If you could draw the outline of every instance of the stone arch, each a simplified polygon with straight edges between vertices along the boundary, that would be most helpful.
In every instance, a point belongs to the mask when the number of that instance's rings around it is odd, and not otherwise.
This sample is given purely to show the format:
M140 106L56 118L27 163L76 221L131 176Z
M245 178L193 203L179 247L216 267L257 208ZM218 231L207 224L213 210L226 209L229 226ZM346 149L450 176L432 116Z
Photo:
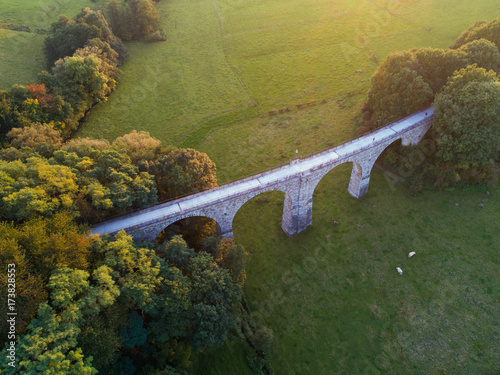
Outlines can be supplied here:
M410 138L406 137L399 137L387 143L377 154L375 160L376 161L380 158L385 151L394 146L400 145L405 147L413 145L412 144L412 142Z
M157 242L160 236L165 236L162 240L168 239L174 235L179 234L183 236L183 237L190 247L194 248L198 248L200 244L200 238L199 234L201 230L206 231L204 235L209 236L214 229L216 235L220 235L222 233L222 229L218 221L206 215L193 213L178 219L163 227L155 239Z
M291 222L289 223L285 222L287 206L286 197L285 200L284 211L282 223L282 228L288 236L300 232L310 225L312 225L313 201L314 196L317 187L324 177L336 168L345 164L353 164L352 168L362 170L362 166L356 161L348 159L349 160L343 160L339 163L335 162L325 166L313 172L307 176L302 178L300 186L300 192L295 200L298 203L290 204L293 207L287 211L291 214ZM288 226L283 225L288 223Z
M293 221L293 216L292 212L293 206L293 199L290 193L286 191L288 189L276 188L270 188L268 189L264 189L247 195L244 200L242 200L236 209L231 221L231 227L233 227L234 221L238 213L241 212L241 208L251 201L256 199L260 196L271 193L278 193L283 195L283 211L281 225L283 229Z
M312 195L313 195L316 189L316 188L326 175L328 174L336 168L342 165L352 163L352 171L356 171L356 173L362 173L363 168L362 167L358 162L354 160L348 159L349 160L344 160L340 163L331 165L331 166L326 167L320 171L321 172L317 175L316 180L312 186L311 187L311 191ZM351 177L352 175L355 172L351 172Z
M126 230L127 233L133 236L134 240L139 241L147 241L154 242L158 237L162 231L171 225L184 219L194 217L205 217L214 220L216 224L217 230L221 230L222 233L224 229L220 222L220 218L201 212L194 211L186 214L173 216L160 221L156 221L149 224L141 224L135 227L130 228Z

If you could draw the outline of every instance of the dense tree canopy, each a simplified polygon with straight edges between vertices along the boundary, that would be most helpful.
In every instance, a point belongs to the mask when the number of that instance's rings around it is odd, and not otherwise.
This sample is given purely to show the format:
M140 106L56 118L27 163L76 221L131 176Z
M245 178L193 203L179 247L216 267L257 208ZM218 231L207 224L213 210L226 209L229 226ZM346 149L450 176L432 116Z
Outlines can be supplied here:
M115 37L108 24L104 16L101 12L92 10L89 8L84 8L74 19L62 14L57 22L51 25L49 36L45 39L45 51L50 66L58 59L73 55L75 51L86 46L89 41L97 38L109 44L119 55L122 61L126 56L126 51L120 40Z
M9 91L0 91L0 134L5 134L13 128L20 127L20 128L28 126L34 123L49 123L53 126L58 126L64 121L71 116L72 112L71 106L65 102L62 96L48 92L45 84L35 84L26 86L15 86Z
M34 123L30 126L27 126L23 128L13 128L7 135L7 137L14 148L20 149L24 147L28 147L39 153L43 156L50 156L56 150L60 148L63 142L60 133L51 126L47 124Z
M40 156L30 148L5 150L0 153L0 172L2 188L0 192L0 213L9 219L20 221L37 215L50 216L57 212L68 210L87 219L94 217L94 221L105 215L132 207L140 207L157 201L156 185L153 176L146 172L141 172L131 162L125 151L116 147L101 151L93 147L88 147L88 155L62 150L55 151L50 158Z
M49 373L72 374L76 375L85 374L97 374L97 370L91 365L92 357L85 357L81 349L78 345L78 336L81 331L80 327L87 317L91 317L97 314L100 310L113 304L120 292L110 275L110 268L102 266L95 270L91 279L88 272L82 270L72 269L65 266L59 266L53 272L47 285L51 291L49 300L40 304L37 318L30 323L28 332L20 339L16 355L18 359L18 365L14 367L6 366L2 369L2 373L11 374L30 374ZM5 351L1 354L6 356Z
M474 65L458 71L452 76L445 87L435 100L435 118L433 130L436 135L437 149L436 157L438 161L464 165L471 164L476 165L483 164L492 158L497 157L500 150L500 83L498 75L494 72L479 68Z
M475 183L482 183L494 180L496 172L495 162L499 161L498 146L500 137L498 131L498 73L500 73L500 53L499 49L500 25L500 17L488 23L479 21L460 36L449 50L423 48L390 54L373 75L367 102L363 106L362 113L363 121L358 133L363 133L395 120L434 103L436 108L434 125L426 136L435 151L429 152L430 148L421 150L426 159L416 165L407 159L411 150L398 150L400 165L407 169L409 164L414 173L411 180L419 190L423 187L423 176L432 177L436 185L447 185L460 181Z
M6 373L36 374L36 369L54 368L61 373L86 373L123 374L134 369L148 369L149 373L160 371L172 372L174 367L183 370L187 369L192 351L212 350L222 344L231 328L235 326L235 316L242 293L242 275L247 255L242 248L226 242L216 252L220 255L217 261L207 252L195 252L178 236L154 249L138 246L123 231L114 237L93 238L93 256L90 267L83 269L73 268L63 259L53 259L52 270L48 284L49 298L45 301L41 298L37 318L32 321L27 332L20 340L18 353L19 367ZM227 248L234 248L240 255L240 265ZM216 249L221 243L212 240L207 248Z
M190 149L179 149L161 146L161 142L144 132L133 132L118 138L111 145L107 140L83 139L73 139L61 145L62 139L51 125L43 124L35 124L21 128L16 128L7 134L13 147L0 150L0 212L5 218L20 221L36 215L48 216L63 210L69 210L87 220L94 221L102 219L106 216L122 212L127 209L141 207L157 202L158 196L162 199L169 199L196 191L211 188L217 186L215 165L206 154ZM204 231L203 225L196 224L194 228L209 236L213 231Z
M363 123L359 133L365 132L383 125L430 105L454 72L474 63L481 67L494 70L500 73L500 52L494 43L485 39L474 39L456 49L444 49L422 48L390 54L377 69L371 79L371 86L367 101L363 107Z
M60 213L49 219L36 218L18 226L5 222L0 222L0 258L3 264L16 263L16 278L17 304L22 307L17 318L17 333L22 333L36 313L39 304L46 299L47 294L45 286L51 273L58 264L64 264L70 267L84 270L89 267L91 241L86 235L85 228L77 225L72 221L72 217L65 213ZM0 285L5 291L7 286L6 272L0 278ZM2 321L0 326L3 337L6 329L5 321ZM0 305L0 311L5 312L6 304Z
M150 0L131 0L125 1L111 0L105 6L108 19L112 30L121 39L126 41L140 39L159 31L160 21L159 12Z

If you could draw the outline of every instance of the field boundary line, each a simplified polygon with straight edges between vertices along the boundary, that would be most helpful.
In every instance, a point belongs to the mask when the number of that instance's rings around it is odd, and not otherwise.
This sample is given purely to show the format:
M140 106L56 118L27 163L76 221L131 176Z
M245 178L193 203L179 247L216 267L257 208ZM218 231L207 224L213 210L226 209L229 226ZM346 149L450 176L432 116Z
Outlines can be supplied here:
M298 111L310 108L330 102L335 101L339 103L353 96L362 94L367 90L361 89L359 90L351 91L339 96L325 98L308 102L295 104L279 109L263 112L256 106L251 106L234 110L230 110L205 117L202 121L198 122L199 125L182 140L177 145L177 147L186 148L196 148L203 139L213 128L228 125L242 121L253 119L259 117L263 118L268 117L272 117L281 114Z

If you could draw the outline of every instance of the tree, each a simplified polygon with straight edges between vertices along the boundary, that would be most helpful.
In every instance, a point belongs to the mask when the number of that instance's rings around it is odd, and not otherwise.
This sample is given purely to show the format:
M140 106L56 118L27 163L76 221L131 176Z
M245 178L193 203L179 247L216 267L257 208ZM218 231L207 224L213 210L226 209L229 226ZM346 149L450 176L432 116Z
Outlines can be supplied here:
M146 161L153 159L156 155L154 155L155 150L159 147L161 143L157 138L151 137L149 133L144 131L139 131L133 130L132 132L117 138L114 140L113 144L127 152L131 159L132 163L136 164L141 161L145 160Z
M435 99L435 117L433 129L438 147L436 155L438 161L443 163L483 165L491 158L497 157L500 150L500 82L497 74L492 71L487 72L485 69L472 65L455 73L441 93Z
M272 330L264 326L261 326L254 332L251 338L251 340L253 344L257 350L266 351L272 346L272 344L274 337Z
M94 163L94 168L86 174L88 177L97 179L103 185L109 188L110 194L109 198L113 203L114 207L123 208L134 206L138 207L153 203L157 201L157 189L153 176L146 172L139 172L136 166L132 165L130 159L124 150L114 147L110 149L102 151L96 159Z
M45 281L42 275L37 272L30 259L29 255L18 242L15 237L16 230L12 225L5 223L0 223L0 264L5 265L4 269L7 270L7 264L15 264L15 286L16 304L23 307L17 310L16 323L16 331L19 335L24 333L28 324L36 315L38 309L38 305L44 301L47 297L47 293L45 289ZM0 288L7 293L9 281L7 272L3 272L0 276ZM9 326L6 318L0 322L0 336L6 338ZM0 304L0 313L7 318L8 307L7 303Z
M6 178L5 190L0 193L3 203L0 210L8 219L22 220L38 214L45 215L51 215L60 210L73 210L73 202L79 190L75 181L77 176L66 166L49 164L47 160L39 157L30 157L25 165L17 161L8 163L0 162L0 170Z
M500 73L500 51L494 43L489 41L485 39L478 39L480 40L475 40L461 46L458 50L465 53L467 57L469 64L475 64L479 67L485 68L487 70L493 70L498 73Z
M136 311L132 311L129 315L127 325L122 328L120 332L120 335L123 341L123 348L128 349L132 349L137 346L141 346L146 343L147 339L147 335L144 327L144 320Z
M118 54L120 61L123 61L127 54L126 50L121 41L114 36L105 18L101 12L92 10L89 8L83 8L81 12L73 19L65 15L60 16L58 21L52 24L50 30L49 35L45 40L45 53L50 66L58 59L73 55L76 50L84 47L92 40L97 38L109 44Z
M59 21L51 26L51 30L49 35L45 40L45 52L48 62L48 66L51 66L57 60L71 55L78 49L84 47L89 40L102 37L102 32L97 26L88 24L84 22L77 22L67 16L60 16Z
M78 342L86 357L93 357L92 365L99 371L104 367L113 365L119 357L119 352L122 346L123 340L120 336L120 330L127 324L128 307L119 297L114 304L101 310L99 314L92 317L88 317L81 327L81 331L78 337Z
M46 92L45 85L40 84L38 85L30 85L25 87L17 85L8 91L0 91L0 133L5 134L13 128L23 128L35 122L46 122L58 120L61 114L66 112L67 108L64 104L61 97L52 95Z
M100 310L113 304L119 292L109 274L109 269L100 267L89 281L89 275L86 271L70 269L64 265L55 269L50 278L48 285L51 290L50 300L42 303L39 308L38 317L29 324L29 332L20 339L17 352L18 363L16 367L5 366L1 373L12 374L26 374L51 373L81 375L79 374L90 375L97 374L97 370L91 365L92 357L85 358L78 344L77 338L81 331L79 327L87 317L95 316ZM5 348L1 356L7 357Z
M113 32L123 40L128 40L139 39L152 34L159 30L160 21L159 12L150 0L128 0L124 2L120 2L116 0L111 0L106 5L106 12Z
M110 145L108 141L104 139L92 139L87 137L85 138L71 138L60 148L65 151L72 153L76 153L80 158L85 157L95 158L103 151L109 149Z
M455 49L460 47L465 44L475 40L484 39L488 40L492 42L498 47L500 47L500 17L497 18L487 23L483 21L478 21L468 29L464 31L450 48Z
M391 54L387 59L377 70L372 77L371 81L372 83L369 94L369 98L363 109L363 117L365 121L365 130L369 130L395 120L411 113L431 103L434 95L431 87L417 71L418 67L418 62L413 56L406 54L399 55L395 54Z
M113 56L110 57L110 52L105 52L106 45L108 46L108 50L111 50L106 42L103 42L98 39L94 39L91 41L93 45L88 45L83 48L77 50L72 56L85 58L88 57L93 57L98 59L99 63L99 71L105 75L105 76L110 78L109 82L107 83L109 87L109 91L107 95L116 87L116 82L121 72L118 68L117 65L116 59L113 59Z
M165 154L160 157L148 165L148 171L155 176L157 184L160 200L164 200L169 199L197 191L209 189L217 186L216 173L216 166L205 153L200 152L193 149L181 149L171 148L166 150Z
M103 100L112 90L116 83L114 79L105 74L105 66L102 60L95 54L91 54L84 57L80 56L69 56L59 60L55 64L53 70L54 76L59 82L59 86L64 95L63 96L69 100L74 109L78 109L81 111L85 111L93 104Z
M134 29L134 16L130 7L129 2L120 2L116 0L112 0L105 4L106 11L109 19L110 26L116 36L120 38L125 41L129 41L133 39Z
M66 213L59 213L50 218L37 218L30 220L23 224L17 226L13 226L7 222L0 223L0 232L6 241L13 241L19 248L19 253L27 257L29 271L35 275L40 275L46 281L57 264L64 264L70 267L80 269L87 269L89 263L91 241L87 234L85 226L79 225L73 222L72 217Z
M135 6L135 25L136 33L139 38L149 35L155 32L159 29L160 19L158 10L155 7L150 0L138 0Z
M42 155L47 156L51 155L53 151L59 149L62 143L62 138L59 132L53 129L50 125L46 124L36 123L23 128L13 128L7 135L7 137L10 141L11 145L16 148L29 147L41 153Z
M371 79L371 86L367 101L362 108L363 118L363 123L360 133L371 130L409 114L431 104L434 98L441 90L454 72L474 63L481 67L500 71L500 52L494 43L485 39L464 37L469 42L461 44L455 49L443 49L421 48L390 54L377 69Z
M136 247L132 240L132 236L127 236L125 232L121 231L115 237L114 241L107 243L101 251L104 256L102 263L113 270L112 274L114 279L120 287L123 296L131 307L147 311L155 309L155 290L163 279L159 276L162 260L156 256L153 250Z
M234 305L241 300L241 289L238 285L234 285L228 271L216 265L213 258L210 254L201 252L190 260L188 270L192 284L191 291L191 299L193 303L193 327L191 335L191 343L195 351L212 350L222 345L227 336L229 331L234 325L233 315L234 313Z
M35 126L35 129L28 128L17 130L12 133L13 144L19 147L35 144L36 150L27 147L16 150L12 148L0 151L0 203L0 213L11 220L23 220L34 215L43 215L48 216L63 210L69 210L87 220L95 221L103 218L107 215L122 211L131 207L140 207L157 202L157 191L154 177L147 172L138 170L124 150L116 146L110 147L109 142L100 140L80 139L70 141L59 150L52 152L56 146L45 143L38 144L33 140L36 136L36 129L43 129L40 140L44 140L44 131L51 132L47 126ZM43 152L49 159L39 156L37 150Z
M429 86L432 89L433 95L436 95L446 83L448 78L457 70L465 67L468 63L466 53L461 50L457 50L430 48L420 48L409 51L414 55L418 65L416 69L417 73Z
M235 243L233 239L223 238L213 236L204 239L202 242L202 250L209 253L213 256L216 263L221 267L227 269L234 283L243 287L246 277L245 269L249 256L249 255L240 244Z

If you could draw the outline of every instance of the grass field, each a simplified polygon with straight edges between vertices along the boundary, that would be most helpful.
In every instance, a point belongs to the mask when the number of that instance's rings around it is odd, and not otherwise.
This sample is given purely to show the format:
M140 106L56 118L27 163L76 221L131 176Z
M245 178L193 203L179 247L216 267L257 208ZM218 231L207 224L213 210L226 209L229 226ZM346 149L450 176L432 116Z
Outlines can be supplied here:
M26 0L19 1L13 0L0 0L0 23L20 25L28 26L36 28L43 28L48 29L53 22L55 22L60 14L66 14L74 17L83 7L95 7L95 4L89 0Z
M282 193L265 193L251 200L236 215L234 228L235 238L251 252L245 291L254 315L274 331L275 342L269 354L276 374L426 374L499 374L500 355L497 349L500 317L499 293L500 277L498 273L500 241L500 189L479 191L426 192L420 196L413 196L405 188L388 183L379 170L373 170L369 193L359 200L350 197L346 191L350 173L350 166L345 165L335 169L320 182L315 193L313 207L313 226L288 239L279 226L283 204ZM228 349L214 356L210 374L240 373L236 370L226 372L223 359L229 355ZM397 275L396 266L403 268L403 276ZM417 254L409 260L407 253L414 250ZM337 229L332 224L333 219L341 223Z
M0 89L9 89L15 84L28 84L34 82L38 74L46 68L46 64L43 49L44 35L24 32L16 32L0 28ZM51 23L55 22L60 14L67 14L74 17L83 7L95 7L96 5L89 0L58 0L54 1L42 0L25 0L21 1L7 0L0 0L0 24L13 24L48 29Z
M0 29L0 68L1 72L0 77L0 89L8 89L15 84L31 84L38 74L44 69L46 64L43 52L43 44L44 36L37 34Z
M168 34L166 42L153 44L129 43L130 56L122 69L124 73L121 78L117 89L106 102L95 107L87 118L78 136L104 137L111 139L135 129L147 130L154 136L170 144L178 144L206 119L212 116L238 110L252 105L252 100L226 60L221 38L216 9L212 1L199 0L189 3L177 1L165 1L158 4L164 26Z
M112 139L134 129L146 130L166 143L186 147L194 147L207 153L218 164L220 182L239 177L279 163L295 153L308 154L352 137L355 133L357 112L365 99L370 77L379 62L390 52L421 46L448 47L462 31L479 19L490 20L500 13L498 3L493 0L484 0L479 4L464 0L380 1L354 0L335 2L320 0L298 0L286 1L198 0L193 3L172 0L157 4L168 38L167 42L152 45L130 44L131 58L123 67L123 75L118 88L108 101L97 106L87 119L78 135ZM316 109L295 111L297 104L315 101ZM268 116L266 112L287 108L292 111L278 118ZM349 105L347 109L343 102L347 93L358 93L348 99Z

